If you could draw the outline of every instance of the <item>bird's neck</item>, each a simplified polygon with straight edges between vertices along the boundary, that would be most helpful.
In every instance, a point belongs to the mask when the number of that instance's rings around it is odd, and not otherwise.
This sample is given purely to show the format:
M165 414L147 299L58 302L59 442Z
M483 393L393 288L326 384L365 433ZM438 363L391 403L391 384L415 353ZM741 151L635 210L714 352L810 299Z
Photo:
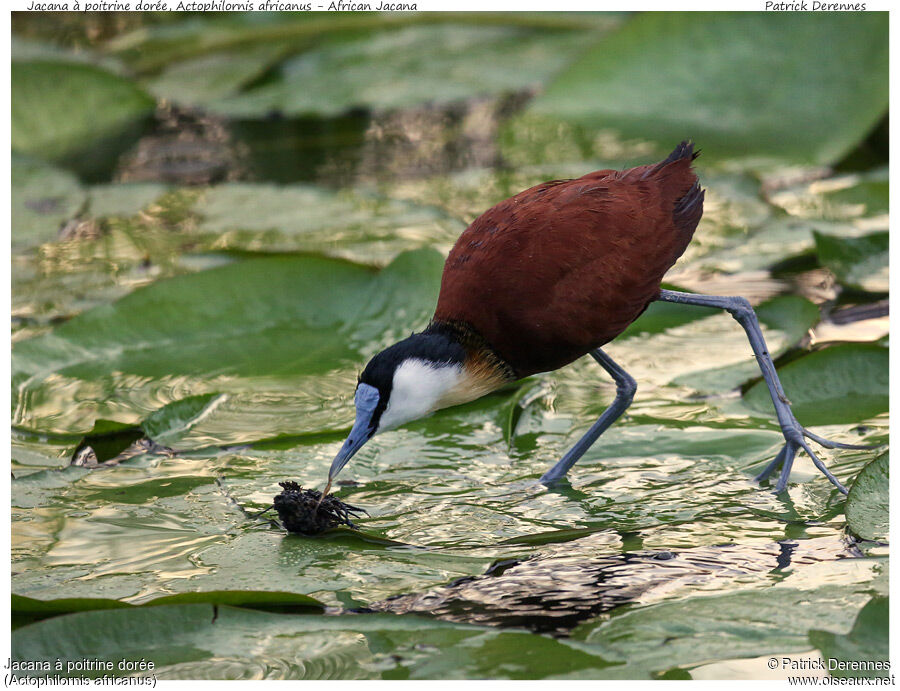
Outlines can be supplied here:
M491 346L477 331L465 322L445 320L433 320L423 333L442 337L461 345L467 354L463 364L464 378L451 397L455 399L450 405L475 399L499 388L505 384L519 378L515 371Z

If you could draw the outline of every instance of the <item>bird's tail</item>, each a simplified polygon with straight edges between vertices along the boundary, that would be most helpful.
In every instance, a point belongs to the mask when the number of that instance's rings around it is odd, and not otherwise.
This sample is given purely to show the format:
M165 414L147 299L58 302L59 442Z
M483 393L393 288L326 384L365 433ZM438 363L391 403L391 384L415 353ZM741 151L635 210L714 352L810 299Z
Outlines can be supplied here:
M700 155L700 150L694 152L694 143L689 140L684 140L679 143L668 157L658 164L648 169L642 176L642 180L654 175L670 164L683 159L687 159L691 162Z
M699 150L694 152L694 143L689 140L683 140L664 161L649 167L641 176L641 180L654 179L659 184L664 199L671 200L673 223L678 232L678 257L684 251L689 243L702 215L705 192L700 186L699 180L691 167L691 162L699 156Z

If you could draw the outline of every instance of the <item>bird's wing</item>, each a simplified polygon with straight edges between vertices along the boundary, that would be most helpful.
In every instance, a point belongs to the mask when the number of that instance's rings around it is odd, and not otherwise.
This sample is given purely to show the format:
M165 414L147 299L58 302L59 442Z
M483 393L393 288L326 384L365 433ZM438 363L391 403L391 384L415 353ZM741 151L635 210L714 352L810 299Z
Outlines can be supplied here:
M701 214L703 194L690 167L690 157L683 157L655 166L647 166L623 172L602 171L577 179L540 184L493 207L473 222L456 243L447 260L435 319L465 321L474 327L503 355L526 343L536 351L531 366L555 365L556 355L572 359L618 335L656 297L663 275L684 251Z

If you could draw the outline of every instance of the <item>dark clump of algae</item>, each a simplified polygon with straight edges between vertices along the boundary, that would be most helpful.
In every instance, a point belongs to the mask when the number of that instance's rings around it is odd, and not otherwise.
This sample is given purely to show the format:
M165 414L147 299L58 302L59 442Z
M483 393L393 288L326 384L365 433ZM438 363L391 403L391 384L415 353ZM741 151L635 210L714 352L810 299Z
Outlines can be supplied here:
M241 119L232 127L235 179L207 184L142 179L134 158L126 160L131 180L85 182L49 164L13 160L30 171L20 221L35 221L13 253L12 588L20 596L59 602L52 618L32 601L15 605L41 621L16 631L14 655L122 658L132 648L157 661L161 678L684 677L761 676L766 658L850 646L887 593L887 549L879 542L856 543L847 532L843 499L802 455L786 492L777 497L752 481L783 443L744 336L728 315L655 305L608 350L639 382L635 404L572 471L569 481L548 491L536 480L613 400L614 387L591 362L581 361L373 439L345 470L335 496L368 512L355 530L336 529L314 538L286 534L261 515L286 478L319 489L349 426L357 372L371 354L426 323L435 301L444 254L467 223L487 206L538 181L649 160L661 150L639 139L586 138L575 128L558 127L551 142L525 119L491 139L490 157L471 131L472 113L504 114L473 99L454 109L401 109L388 118L350 113L319 121L282 119L271 130ZM887 171L866 159L866 169L758 168L705 153L697 165L708 191L705 215L692 246L666 279L675 287L750 296L803 423L837 442L887 442L886 319L877 309L861 321L830 318L842 309L883 301L881 245L868 241L855 264L837 261L825 236L845 242L887 230ZM822 451L839 480L849 485L874 455L864 451ZM439 152L411 145L402 132L446 134ZM87 444L108 467L92 469L69 464ZM61 240L38 221L79 219ZM266 152L296 149L309 154L275 166ZM55 204L37 203L52 181Z

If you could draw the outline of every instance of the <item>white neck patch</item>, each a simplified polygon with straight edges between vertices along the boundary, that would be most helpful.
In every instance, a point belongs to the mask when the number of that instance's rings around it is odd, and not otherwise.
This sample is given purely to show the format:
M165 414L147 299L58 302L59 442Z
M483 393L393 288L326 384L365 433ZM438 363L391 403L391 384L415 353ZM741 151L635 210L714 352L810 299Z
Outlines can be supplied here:
M389 402L380 419L377 432L381 432L425 416L440 408L452 403L452 392L462 384L465 378L464 370L460 365L447 363L438 364L415 358L411 358L404 361L395 369Z

